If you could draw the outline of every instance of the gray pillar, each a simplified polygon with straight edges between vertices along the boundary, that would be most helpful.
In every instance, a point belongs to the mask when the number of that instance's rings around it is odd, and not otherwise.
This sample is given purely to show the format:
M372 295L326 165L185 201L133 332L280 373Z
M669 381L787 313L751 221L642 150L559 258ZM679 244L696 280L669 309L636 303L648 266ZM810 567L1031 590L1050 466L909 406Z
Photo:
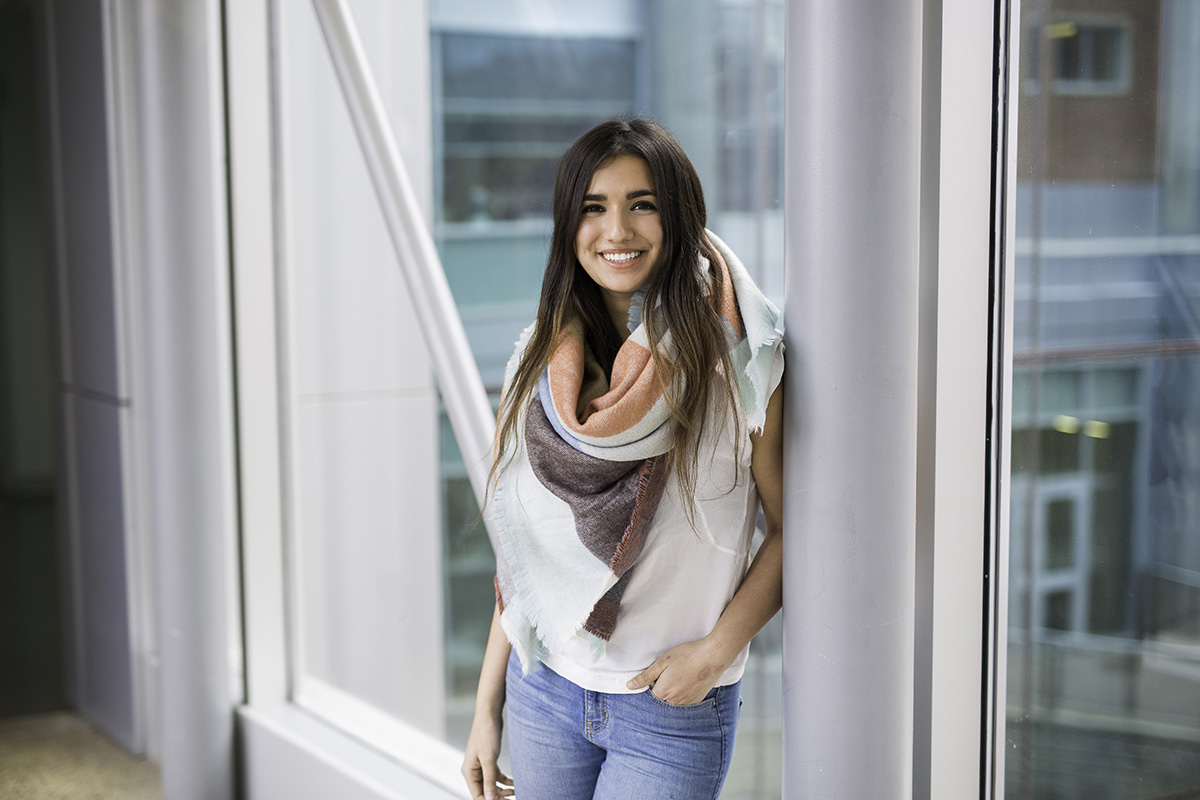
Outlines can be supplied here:
M915 542L922 7L921 1L808 0L788 3L786 89L787 316L789 356L787 377L785 544L784 794L786 798L902 798L912 794L914 605Z
M128 481L129 451L123 446L131 419L131 400L126 353L120 342L119 297L124 290L114 247L114 210L111 193L110 133L107 124L103 3L96 2L55 2L41 7L45 17L56 197L62 417L70 631L68 641L68 696L76 709L128 750L139 753L145 751L145 727L138 706L141 684L134 678L138 632L130 602L137 579L129 567L136 562L133 522L126 511L135 490Z
M241 699L241 664L238 589L232 367L220 3L216 0L140 0L112 5L122 192L129 235L129 272L136 289L130 315L134 328L144 400L145 490L156 565L155 595L161 658L161 757L163 793L166 800L225 800L235 796L234 709Z

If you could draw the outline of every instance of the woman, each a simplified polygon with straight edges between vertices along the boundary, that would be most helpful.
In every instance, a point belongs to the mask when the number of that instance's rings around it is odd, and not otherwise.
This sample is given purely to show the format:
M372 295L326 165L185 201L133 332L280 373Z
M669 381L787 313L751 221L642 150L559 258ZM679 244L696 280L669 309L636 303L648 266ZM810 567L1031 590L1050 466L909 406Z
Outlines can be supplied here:
M677 143L654 122L617 120L600 124L573 143L560 162L555 184L553 233L536 322L522 334L506 373L489 501L485 512L497 557L496 604L462 771L474 798L512 797L514 783L496 767L505 705L514 776L521 800L596 798L716 798L728 770L738 715L740 682L750 640L781 606L781 379L783 362L777 310L758 291L733 253L705 227L705 206L698 175ZM766 524L765 539L751 561L750 548L760 500Z

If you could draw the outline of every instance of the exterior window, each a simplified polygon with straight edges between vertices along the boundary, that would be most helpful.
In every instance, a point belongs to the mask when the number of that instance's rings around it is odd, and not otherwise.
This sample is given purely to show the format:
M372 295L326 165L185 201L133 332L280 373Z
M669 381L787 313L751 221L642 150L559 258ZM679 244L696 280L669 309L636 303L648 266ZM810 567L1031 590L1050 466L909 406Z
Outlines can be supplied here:
M1022 619L1032 610L1035 627L1095 634L1128 634L1133 621L1116 599L1130 590L1132 543L1133 476L1139 427L1137 397L1131 388L1145 377L1136 369L1111 368L1096 370L1050 370L1037 377L1040 396L1036 421L1030 414L1030 397L1014 398L1013 441L1013 540L1010 556L1016 598L1027 604L1010 610L1010 619ZM1118 397L1105 393L1115 374L1131 390ZM1022 370L1016 391L1029 392L1034 374ZM1040 476L1036 482L1028 479L1032 469Z
M1041 28L1041 37L1037 25L1027 29L1024 47L1027 67L1026 89L1034 92L1038 85L1041 58L1048 56L1053 93L1064 95L1124 95L1129 92L1133 67L1131 22L1125 18L1099 18L1079 15L1055 18L1053 22Z
M442 559L437 391L412 296L406 285L348 108L312 4L280 3L275 8L279 242L277 309L281 325L279 385L288 601L289 699L315 717L385 752L407 754L418 741L445 739L447 719L443 638L445 610L440 570ZM388 48L403 38L404 9L383 0L355 3L355 20L381 96L391 102L393 119L412 112L406 99L421 96ZM453 775L454 770L429 757L426 772ZM419 195L430 176L413 172ZM442 747L440 758L453 764L451 749ZM409 162L428 162L428 151Z
M631 111L635 93L636 46L634 41L617 39L570 39L447 33L439 36L442 116L441 219L445 222L480 222L549 217L555 165L565 147L597 120Z
M1200 7L1136 0L1079 0L1040 27L1035 2L1022 3L1026 50L1019 111L1011 486L1006 777L1006 796L1013 798L1167 797L1194 793L1200 771L1200 416L1200 201L1196 115L1200 110ZM1038 47L1051 69L1038 71Z

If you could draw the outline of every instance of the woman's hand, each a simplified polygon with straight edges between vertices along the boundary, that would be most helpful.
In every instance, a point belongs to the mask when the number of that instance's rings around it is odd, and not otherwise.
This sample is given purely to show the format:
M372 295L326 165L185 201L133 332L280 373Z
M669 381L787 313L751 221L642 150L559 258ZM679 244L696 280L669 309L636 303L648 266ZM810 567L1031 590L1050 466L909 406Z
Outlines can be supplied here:
M467 782L471 796L477 800L489 800L514 796L513 780L499 771L498 762L501 743L502 717L476 713L467 742L461 771Z
M500 621L500 611L498 603L494 612L476 696L475 712L465 751L461 770L474 800L491 800L513 796L513 780L500 772L497 762L500 750L505 696L506 668L511 650Z
M766 524L763 540L742 583L707 637L678 645L660 655L648 668L627 683L629 690L639 690L652 684L654 695L670 704L685 705L701 702L742 650L782 606L782 557L783 449L782 444L783 392L781 383L770 399L762 432L750 435L753 444L751 468L755 479Z
M651 690L657 698L673 705L687 705L701 702L736 658L737 650L730 656L712 636L703 639L683 643L668 650L661 655L645 670L627 683L627 689L638 690L653 684Z

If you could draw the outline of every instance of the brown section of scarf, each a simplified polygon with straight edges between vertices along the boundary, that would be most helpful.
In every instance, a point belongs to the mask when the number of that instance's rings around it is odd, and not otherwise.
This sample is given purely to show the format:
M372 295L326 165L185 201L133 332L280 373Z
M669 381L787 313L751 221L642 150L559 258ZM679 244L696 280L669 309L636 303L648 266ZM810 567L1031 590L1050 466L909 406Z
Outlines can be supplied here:
M575 524L575 532L588 551L608 566L620 580L595 604L584 629L605 640L609 639L616 624L620 601L632 567L644 543L645 536L666 486L667 460L663 455L636 461L607 461L582 453L563 440L553 428L539 399L531 401L526 421L525 438L532 470L542 485L571 508Z

